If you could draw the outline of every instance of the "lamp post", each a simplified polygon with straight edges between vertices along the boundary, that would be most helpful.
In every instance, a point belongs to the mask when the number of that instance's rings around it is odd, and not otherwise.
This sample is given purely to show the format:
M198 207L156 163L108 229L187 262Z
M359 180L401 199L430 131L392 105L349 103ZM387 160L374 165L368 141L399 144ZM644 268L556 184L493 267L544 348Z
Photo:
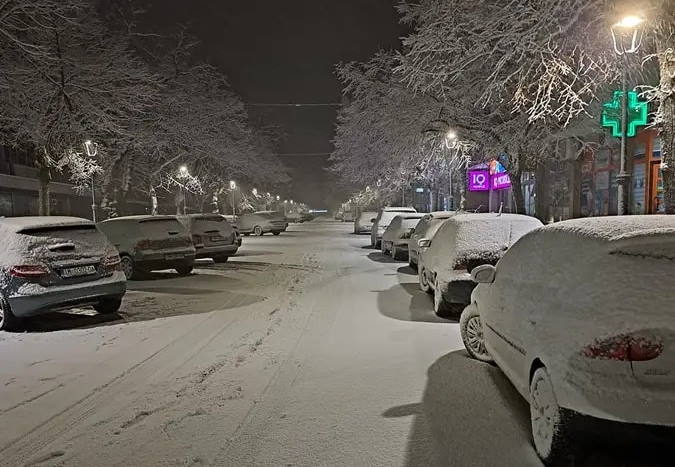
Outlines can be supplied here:
M232 201L232 211L233 217L236 216L235 196L236 185L235 181L232 180L229 182L230 186Z
M617 215L623 215L627 214L627 209L628 187L631 175L626 169L627 163L627 95L628 91L627 78L627 55L637 53L641 43L642 37L640 25L644 22L641 18L634 16L627 16L611 27L612 38L615 51L622 59L622 82L621 105L620 169L617 179L618 188L617 193Z
M185 180L189 177L189 171L186 165L181 165L179 168L179 176ZM181 192L183 200L183 207L182 214L186 215L186 199L185 182L181 183Z
M457 147L458 138L457 134L453 129L449 129L445 136L445 146L447 150L451 151ZM452 165L449 171L449 184L448 188L449 194L449 209L454 210L453 180L452 174L453 176Z
M92 220L95 224L96 220L96 208L95 187L94 172L92 172L91 177L91 191L92 203L91 207L92 211ZM87 154L89 158L94 158L97 154L97 143L92 143L91 139L84 142L84 147Z

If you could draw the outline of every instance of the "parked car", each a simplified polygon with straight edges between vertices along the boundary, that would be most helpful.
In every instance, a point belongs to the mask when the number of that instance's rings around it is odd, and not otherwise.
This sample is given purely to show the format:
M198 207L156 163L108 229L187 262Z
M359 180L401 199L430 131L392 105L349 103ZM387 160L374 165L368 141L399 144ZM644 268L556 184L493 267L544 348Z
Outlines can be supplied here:
M406 213L397 215L391 222L383 234L381 242L381 247L383 254L390 254L393 258L397 260L406 258L408 254L408 242L416 226L424 215L423 213Z
M437 211L424 215L415 227L408 242L408 261L411 268L417 269L418 260L420 248L417 242L423 238L433 239L433 237L438 230L447 219L457 213L456 211Z
M98 313L113 313L119 310L126 288L126 281L120 266L120 258L116 249L91 221L74 217L20 217L0 218L0 320L0 330L15 330L19 328L21 318L76 306L92 305Z
M474 267L485 264L496 264L506 250L524 234L542 225L538 219L523 215L486 213L484 214L458 214L447 219L435 234L433 239L423 238L418 241L421 253L418 259L418 271L420 288L426 292L434 294L434 309L437 315L444 317L459 314L470 301L471 292L476 285L470 274Z
M354 221L354 233L357 234L371 233L373 223L378 214L377 212L373 211L364 211L359 214Z
M416 209L409 207L386 207L380 211L373 222L371 229L371 247L378 248L381 246L381 242L382 236L389 224L398 213L417 213Z
M675 320L673 303L675 287L675 215L588 218L559 222L528 233L509 250L495 267L487 264L473 270L472 277L479 283L472 295L471 304L463 311L460 323L462 338L470 355L484 361L494 361L530 404L531 424L535 448L545 462L554 463L566 454L567 443L575 420L580 415L633 424L675 426Z
M113 218L97 224L119 251L121 259L121 265L127 279L135 279L152 270L169 269L175 269L180 275L187 275L192 271L196 252L188 230L175 216L152 215L139 215Z
M238 236L235 230L224 217L218 214L191 214L177 217L189 231L196 250L195 258L212 258L216 263L221 262L226 262L230 256L235 255L239 247Z
M257 236L261 236L265 233L270 233L278 235L287 229L288 223L284 215L275 211L258 211L258 212L243 214L238 220L240 232L244 235L248 235L252 234Z
M348 210L350 211L346 211L343 213L342 220L344 222L354 222L355 218L355 216L353 210Z

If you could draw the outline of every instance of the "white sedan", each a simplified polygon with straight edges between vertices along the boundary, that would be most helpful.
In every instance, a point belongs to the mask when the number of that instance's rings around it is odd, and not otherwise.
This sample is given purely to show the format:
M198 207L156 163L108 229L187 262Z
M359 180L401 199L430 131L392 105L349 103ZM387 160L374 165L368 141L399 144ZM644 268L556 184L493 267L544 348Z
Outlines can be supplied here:
M496 266L484 265L474 269L471 274L478 285L461 317L460 328L467 351L477 359L495 362L530 404L532 433L536 450L545 462L551 464L566 456L572 423L579 414L619 422L675 427L675 216L623 216L579 219L549 225L530 232L513 245Z

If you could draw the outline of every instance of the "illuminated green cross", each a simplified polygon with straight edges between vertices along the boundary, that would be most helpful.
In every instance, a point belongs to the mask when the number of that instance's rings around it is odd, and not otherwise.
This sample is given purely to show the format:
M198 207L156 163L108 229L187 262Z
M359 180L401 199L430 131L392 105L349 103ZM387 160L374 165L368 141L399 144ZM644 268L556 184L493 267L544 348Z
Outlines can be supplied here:
M648 106L647 102L639 101L637 92L630 90L627 94L627 120L626 137L633 137L636 135L638 126L643 126L647 124L648 110ZM624 92L619 90L614 92L612 101L603 103L602 122L602 126L611 128L613 137L622 137L621 120L621 102Z

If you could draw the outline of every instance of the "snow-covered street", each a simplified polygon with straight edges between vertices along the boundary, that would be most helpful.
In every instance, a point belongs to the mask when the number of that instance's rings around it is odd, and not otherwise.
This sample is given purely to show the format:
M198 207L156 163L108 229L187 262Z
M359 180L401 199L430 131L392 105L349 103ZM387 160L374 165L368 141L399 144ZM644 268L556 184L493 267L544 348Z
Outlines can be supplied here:
M170 272L153 273L148 280L132 282L119 317L86 312L45 315L28 323L29 332L0 334L3 363L0 371L0 465L80 466L121 465L322 466L541 465L531 445L528 407L498 368L469 359L463 349L457 323L435 317L430 297L419 291L413 270L369 248L368 236L351 235L352 224L319 221L291 226L282 236L246 237L240 253L225 264L201 264L189 278ZM600 451L582 465L602 465L609 449ZM625 456L612 461L612 465L643 465Z

